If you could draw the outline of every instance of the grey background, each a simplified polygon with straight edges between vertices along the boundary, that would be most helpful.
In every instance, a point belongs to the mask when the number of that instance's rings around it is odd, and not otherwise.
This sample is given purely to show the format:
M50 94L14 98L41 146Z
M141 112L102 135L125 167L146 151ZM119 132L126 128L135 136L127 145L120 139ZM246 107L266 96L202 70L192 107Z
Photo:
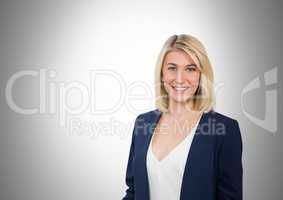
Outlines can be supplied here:
M243 159L244 163L244 199L278 200L283 198L282 147L282 79L280 74L282 66L282 0L214 1L120 1L59 1L5 0L0 3L0 127L0 200L75 199L121 199L126 189L124 181L131 135L131 128L124 131L125 137L101 135L94 139L83 135L71 135L66 128L59 125L57 106L55 114L49 113L30 115L23 115L16 113L8 107L5 97L6 83L13 74L22 70L38 70L43 68L55 70L57 75L53 82L67 82L76 80L87 84L89 69L97 67L110 69L120 73L128 85L135 80L144 81L150 85L153 81L154 64L162 44L172 34L188 33L197 36L206 46L215 71L216 83L223 84L217 93L217 105L216 110L238 120L241 128L244 147ZM262 78L263 73L277 66L278 72L278 84L272 88L278 90L278 131L273 133L257 126L244 115L240 100L241 90L253 79L258 76ZM38 79L34 78L20 81L14 88L14 97L19 105L28 108L39 104ZM114 116L125 123L132 124L137 114L154 108L152 101L139 103L143 110L132 112L123 105L120 110L105 116L85 116L89 120L94 119L100 122ZM263 118L265 111L265 89L259 89L248 95L245 102L245 108L256 117ZM100 88L106 87L110 92L101 91L101 98L98 102L109 101L112 89L101 83ZM82 113L79 117L83 117L86 113Z

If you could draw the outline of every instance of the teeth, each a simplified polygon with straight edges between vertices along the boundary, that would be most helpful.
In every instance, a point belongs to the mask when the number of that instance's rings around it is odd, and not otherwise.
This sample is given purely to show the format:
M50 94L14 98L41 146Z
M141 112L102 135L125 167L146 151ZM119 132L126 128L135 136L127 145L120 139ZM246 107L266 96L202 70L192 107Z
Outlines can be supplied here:
M179 91L183 91L187 89L187 87L174 87L175 90Z

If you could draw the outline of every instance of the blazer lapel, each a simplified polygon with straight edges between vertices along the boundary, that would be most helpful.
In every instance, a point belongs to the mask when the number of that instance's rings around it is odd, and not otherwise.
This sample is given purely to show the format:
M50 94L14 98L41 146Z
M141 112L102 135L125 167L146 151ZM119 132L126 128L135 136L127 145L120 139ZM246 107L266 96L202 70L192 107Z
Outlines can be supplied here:
M144 200L148 200L150 199L149 194L149 186L147 170L146 161L148 147L152 136L153 131L157 124L160 118L162 113L157 108L155 111L154 109L153 115L149 116L149 118L145 120L144 124L146 127L144 134L143 132L145 138L144 142L145 143L140 146L142 146L140 154L138 156L142 159L137 159L138 162L137 165L140 166L139 181L142 185L143 183L143 187L139 187L142 189L140 190L141 196L145 197L142 199Z
M210 153L213 153L211 149L211 141L213 137L209 136L203 132L204 125L208 125L209 121L209 116L210 112L206 113L203 113L198 125L190 148L185 167L181 188L180 200L185 200L189 195L193 200L201 190L203 181L206 183L208 180L202 180L202 173L208 170L201 170L207 166L207 162L209 162L210 158Z

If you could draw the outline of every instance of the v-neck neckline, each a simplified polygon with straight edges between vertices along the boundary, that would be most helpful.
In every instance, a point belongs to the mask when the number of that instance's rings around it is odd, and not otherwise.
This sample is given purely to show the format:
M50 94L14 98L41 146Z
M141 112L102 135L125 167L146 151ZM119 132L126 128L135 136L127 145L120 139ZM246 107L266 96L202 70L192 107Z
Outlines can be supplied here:
M194 133L196 130L204 113L202 113L194 126L191 130L189 134L179 143L172 149L160 160L157 158L153 151L152 146L152 141L155 133L153 132L150 142L149 147L149 149L151 153L154 158L155 161L160 164L163 163L171 157L180 147L180 146L184 145L185 142L189 139L193 138L194 134ZM158 123L161 117L161 115L158 121Z
M160 164L165 162L167 160L175 154L173 153L176 153L179 148L184 145L186 141L192 137L192 131L191 133L187 135L184 139L171 150L167 153L167 155L160 160L157 158L153 151L152 146L152 142L151 140L149 148L151 155L152 153L152 157L154 157L154 160L158 163Z

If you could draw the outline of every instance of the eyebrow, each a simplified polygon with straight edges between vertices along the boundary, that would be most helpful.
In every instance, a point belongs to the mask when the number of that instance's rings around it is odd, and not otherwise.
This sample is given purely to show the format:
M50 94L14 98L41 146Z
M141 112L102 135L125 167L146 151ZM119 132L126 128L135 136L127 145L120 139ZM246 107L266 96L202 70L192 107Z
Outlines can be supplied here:
M196 64L193 63L191 64L186 65L186 67L191 66L195 66L196 68ZM167 65L172 65L177 66L177 64L173 63L167 63Z

